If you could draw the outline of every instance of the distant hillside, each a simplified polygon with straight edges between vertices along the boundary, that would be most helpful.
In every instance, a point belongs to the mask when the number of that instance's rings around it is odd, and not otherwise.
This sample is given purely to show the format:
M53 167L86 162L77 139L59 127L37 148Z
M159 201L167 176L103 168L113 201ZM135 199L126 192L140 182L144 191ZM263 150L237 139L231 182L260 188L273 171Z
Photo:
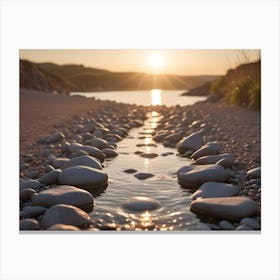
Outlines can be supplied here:
M32 88L41 90L63 92L79 91L86 92L90 91L123 90L142 90L155 88L168 89L189 89L200 85L208 81L212 81L218 77L209 75L195 76L165 75L157 75L156 77L150 74L131 72L113 72L105 70L92 68L81 65L76 65L72 64L66 65L59 65L52 63L33 63L22 59L20 62L21 73L20 78L20 83L21 87Z
M45 70L40 68L37 64L24 60L20 60L20 88L33 89L41 91L56 93L62 93L64 94L73 91L77 90L76 86L68 81L53 74Z

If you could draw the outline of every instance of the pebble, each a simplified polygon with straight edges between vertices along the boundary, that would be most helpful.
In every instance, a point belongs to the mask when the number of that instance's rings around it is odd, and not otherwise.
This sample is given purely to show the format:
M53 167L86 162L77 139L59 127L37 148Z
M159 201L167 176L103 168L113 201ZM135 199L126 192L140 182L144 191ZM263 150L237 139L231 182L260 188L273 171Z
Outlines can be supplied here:
M26 206L24 207L23 207L21 216L22 216L23 219L28 218L35 218L43 214L47 209L47 208L40 206Z
M235 230L235 226L231 223L229 221L223 220L219 222L219 227L224 230Z
M181 168L177 171L177 176L179 184L186 188L195 189L202 185L203 183L211 181L214 182L225 182L228 177L228 172L222 166L213 164L211 165L188 165Z
M258 168L254 168L250 170L247 172L247 176L250 178L260 178L261 176L261 167L256 167Z
M107 183L108 179L108 175L98 169L93 168L84 166L76 166L68 168L67 168L62 171L59 175L59 183L62 185L70 185L79 187L83 188L83 187L87 188L100 187Z
M40 228L39 223L34 219L24 219L20 221L20 226L19 224L20 230L39 230Z
M203 146L192 154L191 157L192 158L196 160L197 159L203 156L214 155L216 155L221 147L221 145L219 143L215 142L208 142L207 144Z
M72 225L59 224L55 224L51 226L46 229L51 231L54 230L70 231L79 231L81 230L77 227Z
M108 148L109 144L107 141L101 138L95 137L97 138L94 138L90 140L87 141L87 143L90 143L88 144L99 149L102 150L106 148Z
M40 173L37 171L32 171L30 172L25 176L31 179L34 179L39 177Z
M173 133L169 135L165 137L164 137L163 141L167 141L165 140L172 142L172 143L176 143L181 140L183 136L182 137L182 133Z
M198 150L203 144L203 139L201 134L199 133L194 133L188 136L189 137L184 138L177 144L177 148L180 154L184 154L186 151L191 150Z
M135 169L127 169L122 172L124 172L130 174L136 173L138 171Z
M37 192L35 190L30 188L25 188L27 189L22 189L20 192L20 200L24 202L28 201L30 200L32 195Z
M61 224L72 225L81 228L85 227L89 227L92 223L90 216L87 213L80 209L74 206L62 204L61 204L50 207L46 212L45 212L42 218L41 225L44 229L46 229L53 225L57 224Z
M247 218L243 218L240 222L240 225L243 225L251 228L256 230L260 229L260 224L256 221L258 220L254 218L250 218L246 217Z
M201 185L200 188L190 197L194 200L200 198L222 197L227 197L236 196L238 195L240 190L238 186L234 186L230 184L221 183L217 182L207 182Z
M118 156L118 154L114 149L108 148L103 149L102 151L106 156L107 157L114 157Z
M137 196L135 197L129 198L129 199L125 201L122 205L123 209L130 211L141 212L149 211L153 211L158 209L162 206L161 205L159 201L149 197Z
M48 164L47 165L46 164L44 168L45 172L49 172L55 169L54 168L54 167Z
M224 153L226 154L214 155L204 156L199 158L196 160L195 160L193 164L203 165L208 164L215 164L219 162L220 160L224 160L223 161L221 165L226 168L227 167L231 167L235 159L234 155L228 153Z
M63 133L61 132L56 132L52 134L45 139L45 143L54 143L59 142L65 139L65 137Z
M171 152L164 152L166 153L162 153L161 156L165 157L166 156L173 155L175 153Z
M57 168L61 168L63 165L69 161L69 158L56 158L52 160L51 163L53 167L57 169Z
M192 201L190 208L191 211L198 215L213 217L230 220L237 221L241 220L243 218L251 216L257 213L257 204L252 200L248 198L237 196L239 197L233 197L211 198L203 198L198 200Z
M152 143L147 143L149 144L136 144L137 147L157 147L157 145Z
M142 153L141 152L140 157L147 158L151 159L152 158L158 157L158 154L154 153Z
M72 205L80 208L84 210L92 209L93 207L94 201L93 197L88 191L77 188L72 186L64 185L59 186L45 190L39 193L32 196L32 204L40 206L49 207L59 204L63 204Z
M51 171L46 174L45 174L39 178L39 181L44 184L47 185L57 184L58 182L59 175L61 172L61 170L59 169L55 169Z
M153 174L149 173L138 173L134 175L137 179L142 180L150 178L154 176Z
M65 169L70 167L79 166L85 166L98 169L101 170L102 168L102 166L99 160L91 156L87 155L84 155L80 156L72 158L64 163L63 165L62 163L61 169Z
M44 185L37 180L33 180L31 179L29 180L24 180L20 182L20 190L26 189L30 188L35 190L36 191L37 191Z

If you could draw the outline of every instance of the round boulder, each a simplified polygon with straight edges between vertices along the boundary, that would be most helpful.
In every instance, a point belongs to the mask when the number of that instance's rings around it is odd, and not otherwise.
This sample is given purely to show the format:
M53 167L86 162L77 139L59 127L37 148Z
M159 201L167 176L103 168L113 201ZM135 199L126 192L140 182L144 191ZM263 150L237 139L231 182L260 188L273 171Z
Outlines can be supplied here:
M85 210L93 209L94 200L92 195L88 191L77 188L72 186L64 185L59 186L45 190L37 194L37 193L32 196L32 201L33 205L37 205L46 207L50 207L54 205L60 204L64 204L71 205L78 207Z
M59 176L59 183L62 185L66 185L75 186L83 188L87 188L100 187L108 182L108 175L105 173L97 169L89 167L83 166L75 166L73 167L67 168L62 171Z

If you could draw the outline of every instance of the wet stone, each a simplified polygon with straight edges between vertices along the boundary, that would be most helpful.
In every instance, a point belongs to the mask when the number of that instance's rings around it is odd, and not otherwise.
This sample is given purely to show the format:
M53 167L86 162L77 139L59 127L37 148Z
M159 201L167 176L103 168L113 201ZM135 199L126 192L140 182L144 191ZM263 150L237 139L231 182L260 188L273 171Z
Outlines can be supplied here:
M118 156L118 154L114 149L106 148L101 151L108 157L114 157Z
M150 197L136 196L138 197L133 197L125 201L122 205L123 209L130 211L137 212L154 211L160 208L161 206L159 201L151 198Z
M154 176L153 174L149 173L138 173L134 175L137 179L142 180L148 179Z
M158 157L158 154L154 153L144 153L140 154L140 157L152 159L153 158Z
M130 174L136 173L138 171L135 169L127 169L122 172L124 172Z
M183 138L177 145L178 152L182 154L189 150L198 150L203 144L203 139L201 134L199 133L194 133L188 136L189 137Z

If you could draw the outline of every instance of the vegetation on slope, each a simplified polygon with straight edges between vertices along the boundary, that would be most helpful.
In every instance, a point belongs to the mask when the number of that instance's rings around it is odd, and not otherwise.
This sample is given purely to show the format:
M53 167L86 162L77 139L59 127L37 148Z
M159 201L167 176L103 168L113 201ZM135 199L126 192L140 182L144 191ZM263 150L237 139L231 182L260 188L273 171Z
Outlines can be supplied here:
M246 107L257 110L260 110L261 106L261 60L253 63L242 64L233 70L229 70L226 75L216 80L211 83L211 95L219 99L223 99L230 104L235 105Z

